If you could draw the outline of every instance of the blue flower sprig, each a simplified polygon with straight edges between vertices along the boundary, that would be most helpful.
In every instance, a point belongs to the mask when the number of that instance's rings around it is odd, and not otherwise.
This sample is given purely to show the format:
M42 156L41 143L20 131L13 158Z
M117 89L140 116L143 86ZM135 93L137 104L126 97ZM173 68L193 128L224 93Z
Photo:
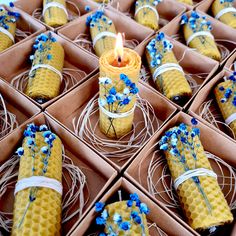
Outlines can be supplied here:
M43 165L41 176L45 176L47 172L48 164L49 159L51 155L51 150L53 146L53 143L56 138L56 135L50 131L46 125L44 125L38 126L33 123L29 123L31 124L28 124L24 132L25 144L29 150L31 155L32 161L32 176L34 176L36 170L35 165L35 161L36 155L39 155ZM31 188L30 189L29 198L29 202L28 206L25 210L25 213L20 220L19 227L21 226L24 220L26 213L29 208L30 204L35 201L38 189L38 187L33 187ZM36 142L36 132L40 132L43 138L44 138L45 146L44 146L39 149ZM23 147L19 147L16 152L16 153L20 158L24 156L25 151Z
M173 157L172 161L176 163L178 163L183 166L185 172L191 169L189 166L185 156L185 150L187 150L191 155L195 164L195 168L199 168L197 167L198 155L198 151L200 147L200 143L196 143L196 137L200 138L200 132L199 128L195 127L198 123L198 121L194 118L192 118L191 122L194 127L193 126L190 130L186 124L182 123L178 126L166 132L164 136L161 139L159 144L160 146L160 150L162 150L166 152L168 151ZM192 177L193 182L195 183L199 191L202 195L204 199L209 212L210 214L212 210L212 209L211 205L201 185L201 183L199 177Z
M231 7L233 5L231 4L235 1L233 0L219 0L220 2L220 4L228 3Z
M4 9L6 8L0 7L0 27L1 27L7 30L9 29L9 27L7 23L14 23L20 18L20 14L17 12L16 12L9 10ZM11 2L10 1L9 6L10 8L14 8L14 4Z
M100 32L104 31L108 31L108 30L113 23L112 20L108 19L104 14L104 11L102 10L97 10L96 12L88 16L86 20L86 25L92 28L94 28L96 26ZM104 24L103 25L100 23L101 19Z
M125 234L127 232L131 229L133 224L137 224L141 226L143 233L145 232L144 225L142 219L142 214L147 215L150 211L146 204L141 202L139 198L138 194L134 193L130 194L130 198L127 202L127 210L130 214L129 221L123 221L122 217L119 213L114 213L113 216L112 220L114 224L118 226L118 230L113 229L112 224L108 223L109 221L110 223L109 216L110 218L108 211L104 208L105 204L101 202L97 202L95 205L95 211L99 213L101 214L96 219L96 224L102 226L100 225L106 226L109 231L109 234L104 233L104 232L99 234L99 236L119 236L121 232ZM138 210L138 211L134 210L133 207L137 206Z
M151 61L150 66L153 68L159 66L162 62L163 54L173 49L173 45L170 41L165 38L165 34L163 32L159 32L156 36L156 37L151 40L148 44L146 48L152 60Z
M224 93L223 97L220 101L221 103L225 103L229 101L232 97L232 102L233 106L235 106L236 108L236 92L235 88L236 84L236 71L234 71L228 78L228 80L232 81L231 86L230 86L227 88L226 88L222 86L219 87L219 91L222 93Z
M212 30L212 26L210 21L207 21L206 16L202 16L195 11L192 11L190 17L187 16L187 14L183 14L181 18L181 25L185 25L188 24L190 28L191 28L194 33L196 32L203 31L210 31Z

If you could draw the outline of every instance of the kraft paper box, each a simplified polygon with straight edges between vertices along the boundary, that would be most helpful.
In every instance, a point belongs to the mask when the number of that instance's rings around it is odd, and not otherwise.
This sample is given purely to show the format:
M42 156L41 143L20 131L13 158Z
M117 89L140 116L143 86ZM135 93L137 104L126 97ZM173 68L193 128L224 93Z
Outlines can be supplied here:
M218 124L218 128L214 125L210 123L209 124L209 120L205 120L207 119L201 115L202 110L205 103L211 100L212 100L210 108L209 108L211 112L215 115L217 114L217 120L224 123L224 120L217 103L214 94L214 90L215 88L219 83L224 81L223 78L225 76L229 76L232 72L226 71L228 70L224 70L219 73L205 85L195 98L189 109L189 113L213 129L235 142L233 138L232 134L229 129L225 126L221 124Z
M65 26L61 26L56 28L46 25L43 19L42 14L43 4L43 0L30 0L30 4L29 5L29 0L18 0L15 2L15 6L28 14L32 16L38 21L46 26L48 30L55 31L61 28ZM91 2L87 0L69 0L65 2L67 3L66 4L67 11L70 17L72 18L68 20L71 21L87 13L86 9L85 11L85 6L89 6L92 10L96 9L97 6L95 4L91 4Z
M166 26L164 25L170 24L173 19L178 16L183 14L186 10L186 7L174 0L164 0L156 6L156 8L160 18L159 21L159 30ZM115 9L119 11L123 14L125 14L132 18L134 21L135 5L136 1L134 0L125 0L127 1L114 0L112 4L114 11Z
M191 76L195 86L193 90L193 95L191 99L182 107L176 104L168 99L168 100L180 110L187 107L191 102L197 93L206 83L213 75L217 70L220 64L214 60L210 58L205 57L196 52L191 50L179 42L167 36L165 37L172 42L173 46L173 51L177 60L185 72L185 76L189 74ZM154 36L147 39L138 46L135 50L142 57L142 61L144 66L149 73L150 72L146 58L145 54L145 50L147 45L155 36ZM152 78L152 76L150 73L150 78L145 82L154 91L167 99L162 93L158 91L157 87ZM196 75L199 74L199 76Z
M164 209L157 203L155 203L142 192L131 183L124 178L120 178L102 197L99 201L107 204L115 202L119 200L118 195L118 191L121 190L123 200L129 200L129 194L133 193L137 193L141 202L146 203L150 210L150 212L147 216L147 220L149 224L155 223L158 228L162 230L162 232L157 232L157 230L152 231L151 227L149 231L150 235L161 236L165 235L174 236L188 236L193 235L189 231L176 221L171 215L173 215L169 211ZM95 223L95 218L99 215L95 211L95 209L92 209L79 225L71 230L72 232L71 236L85 235L83 236L93 235L94 232L98 231L98 228Z
M46 109L47 113L58 121L66 128L75 134L75 130L73 127L73 119L75 118L77 119L82 113L87 104L95 97L98 92L99 85L98 84L98 75L96 75L84 83L73 90L57 102ZM159 128L171 117L176 110L176 108L165 99L157 94L141 83L138 84L140 97L148 101L148 102L154 110L155 117L156 117L159 123ZM95 144L93 146L93 141L94 137L91 137L91 139L85 139L86 144L90 146L93 150L103 157L103 158L117 169L121 171L133 159L136 154L142 147L138 147L132 150L132 156L130 152L127 159L121 158L116 155L110 148L104 146L103 153L99 150ZM97 123L100 117L97 110L91 117L91 123L92 128L97 127L94 134L103 139L110 140L103 134L100 131ZM140 109L136 107L134 115L134 124L140 124L139 128L142 129L145 127L144 123L144 119ZM111 154L113 155L113 158L108 158L104 153ZM156 132L158 128L155 124L153 132ZM149 138L147 136L144 141L143 146ZM95 106L95 108L99 106ZM145 135L141 134L143 136Z
M18 124L18 126L20 126L24 125L27 121L29 119L34 116L40 112L40 109L25 97L10 86L0 78L0 95L1 95L6 107L6 110L16 116L16 120ZM7 137L9 133L5 136L1 138L3 138ZM1 106L1 112L3 108ZM16 129L18 128L14 128L14 130ZM1 134L0 137L2 136Z
M17 46L3 54L0 58L0 75L3 79L9 83L11 83L13 79L16 76L27 70L31 69L31 63L29 58L32 53L32 47L34 43L35 39L35 38L26 41L25 42ZM72 73L76 80L76 83L73 87L71 83L69 91L84 81L96 70L98 66L98 62L97 58L86 52L77 47L73 44L61 37L53 33L52 34L63 47L65 52L64 68L77 69L84 71L87 75L85 77L77 74L78 73ZM41 105L36 102L27 96L30 100L40 107L45 108L63 95L62 92L59 96ZM63 82L60 90L63 91L64 87ZM25 94L21 92L23 94L26 96ZM48 34L48 32L45 33Z
M128 40L134 40L138 42L136 43L140 43L145 39L151 35L154 31L143 26L130 19L130 18L117 12L105 9L104 12L105 15L112 20L116 28L117 34L118 32L126 34L125 35L125 39ZM74 42L77 37L82 34L88 35L90 40L91 40L89 27L86 24L86 20L88 16L92 14L96 11L93 11L88 14L83 16L72 22L58 31L58 34L73 42ZM94 51L91 52L94 54Z
M226 56L220 61L220 65L223 65L236 46L235 40L236 36L236 30L234 30L230 27L202 12L201 11L197 11L200 15L205 16L207 21L211 21L212 29L211 33L212 33L215 39L216 43L221 45L221 46L226 48L227 52L227 56ZM180 24L181 20L181 16L179 16L172 21L172 24L166 26L163 30L163 32L172 37L176 37L176 35L179 35L180 37L179 41L183 44L186 45L186 43L184 39L182 31L182 27ZM190 10L187 14L189 16L191 12Z
M130 165L124 174L133 184L146 194L155 202L161 205L165 208L167 203L173 202L164 191L163 185L158 184L155 186L160 194L154 196L148 192L147 176L148 172L149 165L153 156L154 152L159 150L158 142L165 132L171 128L182 123L189 125L191 125L191 121L192 117L182 112L180 112L176 115L161 128L157 133L142 150ZM200 139L205 151L211 153L225 161L228 164L235 168L236 164L235 156L236 148L236 144L209 127L204 124L200 121L197 126L200 130ZM219 176L223 175L221 173L222 170L225 176L226 176L224 180L226 181L222 191L225 195L229 192L228 185L228 180L230 175L229 171L226 167L222 165L221 168L215 162L210 160L214 172L219 175L218 180L222 185L223 179ZM175 219L195 235L200 235L195 231L189 226L185 223L186 221L181 210L179 211L171 207L172 208L167 208L175 214ZM155 171L152 175L155 180L159 179L162 174L164 164L158 166ZM234 190L231 190L227 196L227 202L232 196L235 201ZM166 184L166 185L170 185L170 178L163 180ZM164 153L159 153L161 157L165 158ZM232 180L235 186L236 179Z
M211 7L214 1L215 0L204 0L197 6L196 10L202 11L203 12L209 15L214 18L213 13L212 15ZM236 7L236 3L234 0L233 2L233 6ZM233 30L235 30L231 27L229 27Z
M14 44L10 47L2 52L3 53L17 45L33 37L38 34L43 32L46 31L46 27L40 23L32 17L27 14L23 11L17 8L14 8L14 11L18 12L20 15L20 16L16 23L16 29L15 44ZM11 11L13 10L4 5L3 6L3 7ZM26 33L22 36L22 32Z
M62 225L62 235L66 235L76 223L76 226L85 216L89 210L93 207L94 204L105 190L112 182L117 175L117 172L108 164L101 158L91 150L82 142L76 138L52 119L43 113L42 113L34 118L29 120L28 123L32 123L33 122L37 125L46 124L50 127L53 132L59 136L65 148L65 152L68 157L71 158L75 166L79 167L81 171L85 174L87 183L88 190L84 192L86 199L89 194L89 199L85 207L82 215L79 219L78 215L74 216L71 220ZM0 163L2 164L7 160L15 153L16 149L22 145L23 136L23 132L26 127L26 124L11 134L6 138L0 142L0 154L1 152ZM2 197L0 197L0 211L11 212L13 211L14 195L13 195L15 184L13 183ZM71 213L75 211L79 205L79 199L72 208L69 213ZM68 188L66 183L63 181L63 192L65 193ZM68 174L64 172L65 176ZM2 230L0 227L0 231Z
M225 67L226 69L231 70L236 70L236 68L234 68L234 64L236 61L236 49L235 49L231 56L230 56L226 62Z

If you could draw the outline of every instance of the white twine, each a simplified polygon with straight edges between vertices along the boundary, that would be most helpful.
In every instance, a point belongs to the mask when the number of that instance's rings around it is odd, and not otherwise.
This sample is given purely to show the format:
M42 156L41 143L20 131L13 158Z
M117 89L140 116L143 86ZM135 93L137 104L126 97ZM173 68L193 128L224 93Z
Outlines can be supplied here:
M73 41L74 43L80 46L90 52L94 53L94 49L93 51L94 45L97 44L92 42L91 39L91 38L88 34L80 33ZM131 39L129 40L125 40L124 46L128 48L133 49L139 45L139 41L135 39Z
M15 42L15 40L13 35L7 30L2 27L0 27L0 32L6 35L11 39L14 44Z
M78 215L81 217L83 210L89 199L89 193L88 186L86 181L86 177L77 165L76 167L73 162L63 151L62 174L62 180L63 184L67 187L68 191L64 191L62 199L62 225L68 221L75 216ZM5 162L0 166L0 199L3 198L8 189L13 189L18 177L19 165L20 159L18 156L14 155ZM0 211L0 225L5 231L10 232L12 227L13 222L12 220L13 216L12 212L8 212ZM85 199L85 192L88 192L88 195ZM74 209L76 205L76 211Z
M99 114L98 95L97 93L88 103L83 110L80 115L72 120L73 130L77 136L86 141L98 151L102 154L109 158L115 158L120 162L125 160L133 155L155 132L159 126L159 122L155 115L155 111L151 105L147 100L143 99L138 96L136 104L136 112L141 112L143 118L138 122L133 124L133 129L126 135L117 140L113 140L105 137L106 138L101 137L100 134L98 125L99 121L98 118ZM96 118L96 123L94 122L94 118Z
M57 74L60 78L61 82L63 78L63 77L61 72L54 67L48 64L36 64L38 65L34 65L31 69L29 73L29 76L31 76L34 71L38 69L43 68L50 70Z
M186 40L186 44L189 45L192 40L196 37L203 36L207 36L212 38L213 40L214 38L214 36L208 31L201 31L194 33Z
M147 173L147 189L149 193L160 200L166 207L176 209L180 208L180 204L175 190L173 186L173 181L170 174L166 160L158 149L157 151L155 145L150 148L150 152L154 151L153 152L148 168ZM218 170L218 182L224 195L228 202L231 209L232 210L236 208L236 170L220 158L208 152L204 152L209 160L214 171ZM143 185L142 176L143 178L142 166L144 161L148 160L144 158L139 164L139 181L141 185Z
M107 31L103 31L105 32L102 32L98 34L97 34L93 40L93 46L94 48L98 40L103 39L101 38L108 37L117 38L117 35L114 33Z
M134 107L130 110L126 112L121 113L117 113L111 112L104 108L101 104L100 100L98 98L98 104L101 111L107 116L114 119L123 118L127 117L133 114L136 106L132 106Z
M222 117L222 116L218 110L214 100L212 99L211 99L207 101L201 104L201 105L199 108L199 116L203 118L205 120L219 129L220 129L220 125L224 126L225 127L229 130L231 135L234 139L236 138L234 133L233 131L228 124L225 123Z
M236 120L236 113L234 113L230 115L225 121L226 124L228 125L232 123L232 122Z
M146 8L149 9L155 13L157 20L159 20L159 15L156 8L152 6L148 5L144 5L138 8L137 9L135 12L135 17L139 12L139 11Z
M45 5L43 9L42 15L44 16L45 14L48 9L54 7L62 9L65 13L67 17L68 20L69 16L66 8L64 5L57 2L50 2L46 4Z
M172 70L177 70L183 73L184 75L184 72L181 66L176 63L166 63L164 64L160 65L162 66L157 67L153 74L153 78L154 82L155 82L158 76L165 72Z
M158 234L158 236L169 236L159 227L158 227L156 223L152 223L148 222L148 228L150 233L152 231L150 230L155 230Z
M51 189L57 192L61 195L62 195L62 184L58 180L51 178L50 178L43 176L31 176L31 177L20 179L22 180L18 180L15 186L15 189L14 194L15 196L18 192L31 187L42 187Z
M217 20L222 16L225 14L231 12L229 13L233 12L231 13L236 13L236 9L233 7L227 7L229 8L225 8L219 11L215 17Z
M17 28L16 30L15 37L17 42L18 42L26 38L31 35L31 32L27 31L23 31L23 30Z
M64 93L76 84L77 84L79 80L83 79L87 74L83 71L78 69L64 68L63 69L62 74L63 78L61 88L61 93ZM29 78L29 74L30 70L26 70L12 79L11 84L12 86L21 91L24 92L26 88Z
M185 172L181 175L176 178L173 185L176 191L180 185L189 179L191 179L193 177L205 176L212 177L217 179L217 175L212 170L203 168L196 168L198 169L189 170Z
M0 138L4 137L6 135L14 130L14 128L18 127L18 123L16 119L16 116L7 110L6 105L2 96L0 92Z

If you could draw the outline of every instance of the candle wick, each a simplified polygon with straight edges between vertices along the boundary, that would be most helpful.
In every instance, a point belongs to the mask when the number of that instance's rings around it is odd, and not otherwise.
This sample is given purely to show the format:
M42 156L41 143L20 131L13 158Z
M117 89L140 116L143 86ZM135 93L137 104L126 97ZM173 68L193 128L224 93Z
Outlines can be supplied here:
M122 61L121 56L118 56L118 66L120 66Z

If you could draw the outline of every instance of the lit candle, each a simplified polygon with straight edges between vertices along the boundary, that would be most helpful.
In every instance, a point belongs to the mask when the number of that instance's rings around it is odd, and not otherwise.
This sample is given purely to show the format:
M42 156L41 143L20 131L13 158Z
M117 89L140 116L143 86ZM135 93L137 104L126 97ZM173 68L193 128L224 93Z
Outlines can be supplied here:
M137 89L141 64L141 57L133 50L123 47L122 35L118 34L115 48L106 52L101 56L99 61L100 69L100 84L99 95L100 117L100 130L107 136L113 138L119 138L129 133L132 128L134 110L135 108Z

